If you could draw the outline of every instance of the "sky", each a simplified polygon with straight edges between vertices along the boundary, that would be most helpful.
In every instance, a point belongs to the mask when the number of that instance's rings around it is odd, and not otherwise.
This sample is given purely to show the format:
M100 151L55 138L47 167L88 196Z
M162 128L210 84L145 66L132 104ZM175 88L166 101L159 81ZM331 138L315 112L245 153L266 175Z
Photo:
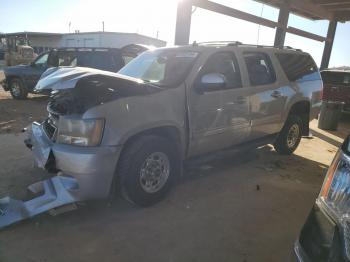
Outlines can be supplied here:
M47 32L57 32L64 33L77 30L81 32L102 31L102 20L105 24L105 31L128 32L133 32L159 38L166 41L171 46L174 42L177 0L49 0L0 0L1 10L0 32L19 32L24 31ZM193 10L190 38L190 42L215 41L223 40L232 41L239 41L244 43L255 44L273 45L275 29L269 28L209 11L198 8ZM350 22L346 23L338 23L334 46L330 62L330 67L337 66L350 65L350 55L348 44L350 37ZM211 0L243 11L275 21L278 21L278 9L249 0ZM311 54L319 66L321 60L324 43L319 42L287 33L285 45L301 49ZM328 21L313 21L291 14L288 25L323 36L327 34Z

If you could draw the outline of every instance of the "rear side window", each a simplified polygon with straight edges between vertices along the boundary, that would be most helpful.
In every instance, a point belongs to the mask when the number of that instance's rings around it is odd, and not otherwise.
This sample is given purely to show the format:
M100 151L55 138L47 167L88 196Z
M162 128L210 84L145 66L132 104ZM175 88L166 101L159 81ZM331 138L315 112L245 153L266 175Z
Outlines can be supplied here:
M78 58L77 65L79 66L95 68L97 69L109 71L115 71L116 69L116 65L114 60L110 53L106 52L102 52L96 51L98 52L79 52L78 54Z
M293 54L281 53L277 53L276 56L280 63L289 81L293 82L296 81L305 81L319 79L318 73L318 69L315 63L310 55L302 54Z
M273 83L276 81L276 76L270 59L268 55L264 53L256 52L245 52L244 57L248 72L251 85L254 86L264 85L268 84Z
M86 67L115 72L119 71L125 64L124 61L119 52L95 51L60 51L56 53L58 54L53 56L51 61L54 65L63 66L79 66Z

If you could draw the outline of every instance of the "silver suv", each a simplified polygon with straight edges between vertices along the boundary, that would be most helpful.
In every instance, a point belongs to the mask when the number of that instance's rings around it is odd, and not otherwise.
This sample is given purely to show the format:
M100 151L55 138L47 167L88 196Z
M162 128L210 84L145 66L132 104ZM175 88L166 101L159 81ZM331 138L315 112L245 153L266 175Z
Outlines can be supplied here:
M302 136L309 134L309 121L319 114L322 83L319 71L309 54L289 48L279 49L271 47L244 45L240 43L224 43L220 42L158 49L144 53L129 63L116 74L103 71L84 68L63 68L40 80L36 88L55 90L48 105L49 117L45 122L32 124L26 144L33 152L38 165L54 173L53 177L30 188L36 191L45 191L49 188L54 188L55 196L42 210L77 201L107 197L116 186L127 199L141 206L149 206L163 199L182 170L183 160L214 151L273 143L279 153L290 154L297 148ZM29 214L36 214L36 210L29 210Z

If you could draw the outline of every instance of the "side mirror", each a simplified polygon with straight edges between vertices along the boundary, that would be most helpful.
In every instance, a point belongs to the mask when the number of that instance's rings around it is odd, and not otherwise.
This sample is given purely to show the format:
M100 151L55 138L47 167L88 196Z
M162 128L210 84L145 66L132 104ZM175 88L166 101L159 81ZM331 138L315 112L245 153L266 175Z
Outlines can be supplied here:
M35 67L35 65L34 61L30 63L30 65L31 67Z
M224 75L219 73L210 73L202 76L200 80L200 83L197 84L197 88L201 93L219 90L225 88L226 84L226 79Z

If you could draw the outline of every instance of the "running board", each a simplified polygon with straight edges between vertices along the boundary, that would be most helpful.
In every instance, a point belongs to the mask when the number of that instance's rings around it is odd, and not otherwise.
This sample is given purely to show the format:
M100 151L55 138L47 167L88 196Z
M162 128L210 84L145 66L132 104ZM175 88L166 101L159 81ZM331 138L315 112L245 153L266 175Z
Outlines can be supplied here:
M66 177L57 175L53 178L36 183L28 187L29 190L36 194L42 194L37 197L25 202L8 197L0 199L0 228L3 228L7 226L45 212L58 207L77 202L78 200L68 191L78 189L78 183L74 178Z

